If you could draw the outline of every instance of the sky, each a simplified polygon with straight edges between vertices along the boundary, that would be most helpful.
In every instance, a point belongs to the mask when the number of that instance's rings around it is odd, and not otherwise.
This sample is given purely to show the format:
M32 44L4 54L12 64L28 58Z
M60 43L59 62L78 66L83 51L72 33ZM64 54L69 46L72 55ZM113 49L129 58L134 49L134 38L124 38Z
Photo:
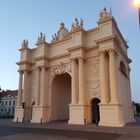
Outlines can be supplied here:
M47 42L50 42L52 35L58 31L60 23L64 22L66 27L70 30L72 21L74 21L75 17L84 19L84 29L87 30L93 28L97 26L97 22L99 19L99 11L105 7L108 8L112 8L114 18L116 19L119 28L125 39L129 40L128 56L132 59L132 63L130 64L131 68L131 85L132 99L137 102L140 102L140 41L140 32L138 22L138 12L137 7L133 4L135 0L0 0L0 65L1 63L0 70L0 85L2 89L12 89L10 90L18 89L18 67L16 64L20 58L20 54L19 50L21 46L23 39L28 39L30 48L34 48L38 37L41 32L45 33Z

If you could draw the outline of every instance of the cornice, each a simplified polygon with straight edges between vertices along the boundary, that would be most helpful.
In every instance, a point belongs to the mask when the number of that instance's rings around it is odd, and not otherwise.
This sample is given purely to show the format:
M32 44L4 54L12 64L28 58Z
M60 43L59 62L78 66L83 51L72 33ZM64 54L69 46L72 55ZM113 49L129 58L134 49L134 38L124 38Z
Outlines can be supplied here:
M111 17L107 17L104 19L98 21L97 23L98 25L111 20L111 22L112 20L114 24L117 25L117 24L113 16Z
M44 56L39 56L34 59L36 61L42 60L46 60L46 62L49 58L48 57L43 55Z
M67 49L68 52L70 52L81 49L86 50L87 50L87 47L83 45L77 45L79 46L75 46Z
M78 32L84 32L82 33L87 32L82 28L75 28L74 30L70 32L72 34Z
M24 60L26 61L22 61L22 60L18 62L15 64L20 65L24 65L25 64L30 65L31 63L31 62Z
M38 46L43 45L41 44L47 45L49 44L45 41L41 42L38 42L34 45Z
M116 37L116 35L110 35L112 36L108 36L94 41L98 44L97 45L104 43L104 42L112 40L112 42L115 38L116 40L116 41L120 43L120 42Z
M19 51L28 50L30 51L32 49L28 48L20 48Z
M49 61L50 60L61 58L70 56L70 53L63 53L65 54L57 55L52 57L48 57Z
M120 40L117 35L114 35L110 36L94 41L99 45L107 41L108 41L112 40L114 44L115 43L117 47L117 48L121 54L124 58L124 60L125 58L127 62L130 63L132 62L132 60L128 58L127 54L126 54L122 48L120 47L121 43Z
M93 28L89 30L86 31L86 33L97 31L99 31L99 27L94 27L96 28Z

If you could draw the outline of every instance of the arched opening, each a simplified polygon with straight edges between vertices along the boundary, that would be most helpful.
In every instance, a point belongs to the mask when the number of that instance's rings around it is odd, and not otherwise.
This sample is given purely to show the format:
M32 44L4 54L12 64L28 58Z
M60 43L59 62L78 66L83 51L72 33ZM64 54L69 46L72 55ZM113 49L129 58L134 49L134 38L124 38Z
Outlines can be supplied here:
M93 98L91 102L92 112L92 123L94 123L98 124L100 120L100 117L99 106L100 101L101 103L100 99L96 98L94 98L94 100Z
M69 105L71 102L71 76L69 74L65 73L65 74L56 75L56 76L53 81L52 84L52 105L51 103L52 111L52 118L53 122L54 120L57 121L55 120L62 121L68 121L69 119Z

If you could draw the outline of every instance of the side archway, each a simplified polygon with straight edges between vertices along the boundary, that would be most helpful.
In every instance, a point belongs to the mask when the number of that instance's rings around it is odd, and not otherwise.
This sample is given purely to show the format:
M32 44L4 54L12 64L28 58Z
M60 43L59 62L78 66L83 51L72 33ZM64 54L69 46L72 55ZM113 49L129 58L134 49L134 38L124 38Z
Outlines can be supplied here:
M99 105L100 101L101 103L100 99L96 98L94 98L91 100L91 104L92 118L92 123L98 124L100 120L100 116Z

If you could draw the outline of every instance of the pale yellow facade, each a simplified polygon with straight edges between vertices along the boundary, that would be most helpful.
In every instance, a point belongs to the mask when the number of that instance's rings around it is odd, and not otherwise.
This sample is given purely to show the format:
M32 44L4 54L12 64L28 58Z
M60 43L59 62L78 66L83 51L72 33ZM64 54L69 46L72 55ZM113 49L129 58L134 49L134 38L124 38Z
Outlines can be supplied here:
M130 77L130 69L129 64L131 61L127 55L128 46L121 33L118 28L116 21L112 15L112 11L104 9L100 12L99 17L98 26L89 30L84 30L83 25L83 19L78 20L77 17L72 24L72 28L69 32L63 23L60 24L60 28L58 32L52 36L52 43L47 43L45 39L45 35L41 33L36 44L36 48L30 49L28 46L28 41L23 40L22 47L20 50L21 54L20 60L17 64L19 65L19 81L18 100L16 108L14 121L16 122L29 121L33 123L44 123L59 120L66 120L70 124L89 124L98 121L100 126L112 126L119 127L123 126L127 123L134 121L133 114L133 109L131 100ZM23 105L24 102L24 109Z

